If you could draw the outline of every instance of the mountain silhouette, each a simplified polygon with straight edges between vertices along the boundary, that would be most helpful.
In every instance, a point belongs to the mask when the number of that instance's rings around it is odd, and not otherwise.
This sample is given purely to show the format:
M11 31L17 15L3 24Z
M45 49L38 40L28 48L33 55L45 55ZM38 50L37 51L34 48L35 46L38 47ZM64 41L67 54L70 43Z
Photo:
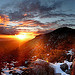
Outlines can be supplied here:
M49 33L44 34L36 36L35 38L25 43L21 46L17 49L19 49L19 53L20 55L18 56L22 56L28 59L31 54L33 57L33 55L38 53L42 51L45 52L51 52L49 51L57 49L60 50L66 50L75 49L75 29L68 28L66 27L61 27L63 28L59 28Z

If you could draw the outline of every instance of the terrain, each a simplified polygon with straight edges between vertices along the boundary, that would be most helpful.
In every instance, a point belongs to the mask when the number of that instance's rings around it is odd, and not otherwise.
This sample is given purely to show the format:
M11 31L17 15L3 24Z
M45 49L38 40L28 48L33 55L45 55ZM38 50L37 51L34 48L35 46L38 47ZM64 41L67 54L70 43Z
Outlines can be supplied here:
M64 27L57 29L49 33L43 34L37 36L33 39L28 41L29 42L24 41L20 42L19 40L13 40L15 39L7 41L6 39L4 40L5 39L1 39L0 44L0 66L1 64L0 68L4 67L4 62L7 63L11 63L13 61L17 61L18 63L14 66L26 66L25 63L25 61L28 61L33 59L35 61L37 59L41 59L46 61L47 62L52 62L50 63L59 62L64 62L64 60L67 60L72 62L74 58L75 54L75 29L67 28L68 27ZM74 57L70 59L71 56L72 56ZM68 53L69 51L70 53L70 54ZM73 55L72 53L73 51Z
M61 27L63 28L56 29L56 30L49 33L44 34L36 36L35 38L27 42L20 46L20 48L18 48L19 52L19 56L24 59L24 58L27 59L30 57L35 56L40 57L38 58L43 58L46 54L50 54L49 53L53 55L53 54L49 52L52 52L57 53L59 56L58 51L60 54L61 55L65 57L66 56L62 55L66 53L64 52L67 51L71 49L75 50L75 29L68 28L66 27ZM63 54L61 54L62 52Z

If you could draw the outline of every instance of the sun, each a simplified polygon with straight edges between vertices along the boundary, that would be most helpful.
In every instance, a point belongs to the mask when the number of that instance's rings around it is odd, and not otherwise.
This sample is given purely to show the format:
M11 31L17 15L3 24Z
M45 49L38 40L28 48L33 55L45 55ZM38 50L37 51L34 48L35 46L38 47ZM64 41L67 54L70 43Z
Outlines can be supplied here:
M23 40L28 37L27 36L25 33L22 33L17 35L16 34L16 38L21 39L19 40Z
M24 41L30 40L34 38L35 38L35 34L33 33L29 33L31 32L27 33L21 32L20 33L16 35L15 33L15 38L21 40L21 41L26 40Z
M25 39L26 35L17 35L18 38L22 40Z

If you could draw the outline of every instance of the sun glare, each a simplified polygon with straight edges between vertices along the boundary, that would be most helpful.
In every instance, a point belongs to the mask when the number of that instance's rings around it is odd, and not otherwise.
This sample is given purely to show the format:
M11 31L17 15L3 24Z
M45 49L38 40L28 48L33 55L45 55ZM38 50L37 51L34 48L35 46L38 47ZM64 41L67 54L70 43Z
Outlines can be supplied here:
M28 37L27 34L23 33L16 35L17 38L21 40L23 40Z
M25 39L26 35L17 35L18 38L22 40Z
M17 35L15 35L17 39L21 40L25 40L32 39L35 37L33 33L20 33Z

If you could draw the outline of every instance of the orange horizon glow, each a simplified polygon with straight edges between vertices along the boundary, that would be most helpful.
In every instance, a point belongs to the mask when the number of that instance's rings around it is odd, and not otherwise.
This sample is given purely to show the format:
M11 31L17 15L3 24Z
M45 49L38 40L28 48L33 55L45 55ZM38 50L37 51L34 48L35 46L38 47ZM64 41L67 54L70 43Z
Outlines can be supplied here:
M29 40L35 38L35 34L33 33L28 33L20 32L19 34L11 35L0 35L0 38L6 39L9 38L7 39L11 39L24 40Z
M15 36L21 40L25 39L26 37L27 39L27 35L20 34Z
M33 33L24 33L22 32L17 35L14 36L20 40L28 39L32 39L36 36L33 35Z

